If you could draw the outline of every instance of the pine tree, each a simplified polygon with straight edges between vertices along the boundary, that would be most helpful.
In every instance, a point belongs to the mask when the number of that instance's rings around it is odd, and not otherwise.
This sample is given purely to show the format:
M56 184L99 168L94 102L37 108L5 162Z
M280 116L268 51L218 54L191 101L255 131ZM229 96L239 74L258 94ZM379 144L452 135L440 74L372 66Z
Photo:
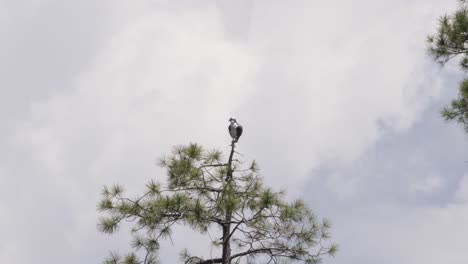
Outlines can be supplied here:
M117 185L110 187L104 187L102 200L98 203L98 210L105 214L100 220L98 226L99 230L105 233L115 233L124 220L132 222L132 252L122 257L114 253L103 263L149 264L157 263L157 253L160 247L160 240L171 237L171 228L175 225L185 225L203 234L219 229L221 239L211 241L214 247L219 248L219 257L206 259L200 256L192 256L186 249L181 252L182 263L188 264L219 263L223 264L234 263L303 263L318 263L324 255L334 255L338 246L329 243L329 233L330 223L326 220L319 221L301 199L286 203L283 192L276 192L264 186L258 172L257 162L251 161L248 165L234 158L235 146L233 141L227 161L223 161L223 154L217 150L208 151L196 144L175 147L171 155L162 158L160 164L167 172L167 183L165 187L151 180L146 186L146 192L137 199L131 199L124 196L123 188Z
M461 0L459 8L456 12L451 15L445 15L440 17L438 27L436 33L428 37L429 46L428 51L439 64L443 65L455 57L460 57L459 66L465 73L468 69L468 11L467 0ZM468 78L466 78L459 83L459 94L457 98L452 100L451 104L444 108L441 112L442 116L447 120L455 120L463 125L467 133L468 131Z

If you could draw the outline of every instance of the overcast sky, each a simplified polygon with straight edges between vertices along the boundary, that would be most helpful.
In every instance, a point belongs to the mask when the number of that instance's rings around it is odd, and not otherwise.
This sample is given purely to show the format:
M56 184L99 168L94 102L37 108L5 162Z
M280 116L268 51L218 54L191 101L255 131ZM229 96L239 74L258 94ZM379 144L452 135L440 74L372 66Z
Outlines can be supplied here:
M131 197L141 193L148 179L164 180L164 173L154 162L177 144L196 142L208 147L228 148L227 119L234 116L245 128L237 149L248 159L257 159L266 183L276 188L287 188L289 198L303 198L319 216L331 219L333 240L341 247L335 258L324 258L324 263L349 264L416 264L468 264L468 138L459 125L443 122L438 111L457 94L457 84L464 75L454 66L441 68L427 57L425 37L433 32L439 16L456 8L456 0L365 0L345 1L199 0L126 0L0 0L0 213L0 263L22 264L39 263L99 263L112 250L124 251L129 248L128 230L124 229L115 237L98 233L96 207L103 184L122 183ZM179 250L186 246L202 251L198 244L203 238L176 232L173 245L168 243L161 252L163 263L177 263Z

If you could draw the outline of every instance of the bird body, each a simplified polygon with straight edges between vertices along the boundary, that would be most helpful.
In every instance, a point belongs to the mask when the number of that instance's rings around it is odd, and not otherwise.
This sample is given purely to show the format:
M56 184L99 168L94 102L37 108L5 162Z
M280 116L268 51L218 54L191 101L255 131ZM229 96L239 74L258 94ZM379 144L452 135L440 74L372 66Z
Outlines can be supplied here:
M230 126L229 124L228 130L233 140L233 142L238 142L239 139L242 134L243 130L243 127L239 124L237 123L236 119L230 118L229 120L230 122Z

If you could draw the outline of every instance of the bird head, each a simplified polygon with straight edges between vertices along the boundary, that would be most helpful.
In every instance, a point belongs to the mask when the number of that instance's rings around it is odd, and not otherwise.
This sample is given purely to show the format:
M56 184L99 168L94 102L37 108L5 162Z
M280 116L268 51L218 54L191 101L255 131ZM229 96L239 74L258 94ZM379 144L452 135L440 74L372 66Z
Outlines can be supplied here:
M237 122L236 119L232 118L231 118L228 120L232 123L236 123Z

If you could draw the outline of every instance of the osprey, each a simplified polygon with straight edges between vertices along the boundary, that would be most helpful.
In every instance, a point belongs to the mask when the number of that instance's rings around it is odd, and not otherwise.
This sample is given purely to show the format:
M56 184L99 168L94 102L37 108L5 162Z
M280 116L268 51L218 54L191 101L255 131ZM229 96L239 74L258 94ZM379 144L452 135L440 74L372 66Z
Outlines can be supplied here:
M237 142L241 135L242 135L243 129L241 125L237 123L236 119L231 118L229 119L230 123L230 124L228 128L230 134L232 138L234 143Z

